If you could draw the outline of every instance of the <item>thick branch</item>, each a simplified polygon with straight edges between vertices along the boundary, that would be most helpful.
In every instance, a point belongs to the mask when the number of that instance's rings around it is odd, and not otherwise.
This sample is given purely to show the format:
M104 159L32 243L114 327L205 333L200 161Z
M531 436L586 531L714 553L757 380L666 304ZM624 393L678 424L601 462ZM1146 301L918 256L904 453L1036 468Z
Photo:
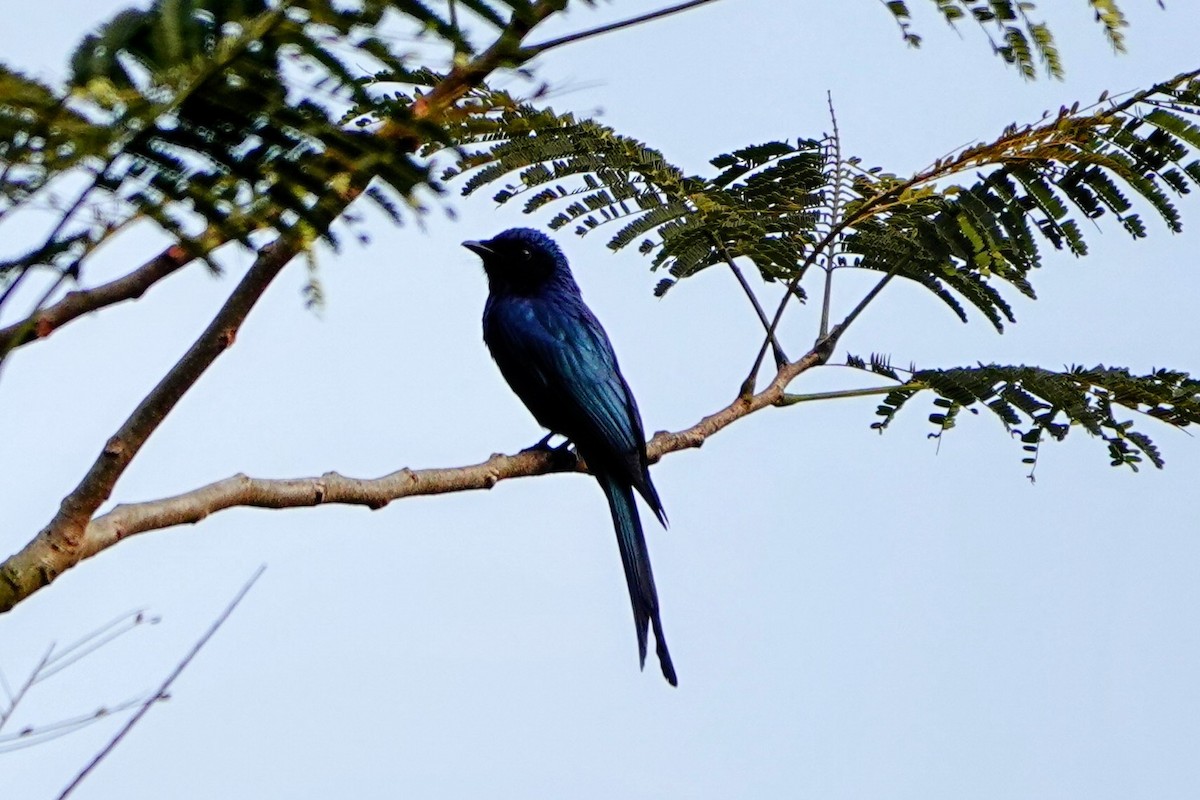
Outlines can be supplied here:
M187 391L213 362L234 342L238 330L254 305L274 278L293 257L294 250L277 242L264 248L253 265L208 326L179 361L141 402L121 427L108 441L97 459L77 487L64 498L56 515L20 553L0 567L0 607L8 608L3 598L26 596L51 581L63 570L78 562L85 547L87 527L99 506L108 499L116 482L149 437Z
M73 320L104 307L139 298L153 285L186 265L193 259L183 247L177 245L168 248L145 264L122 277L90 289L72 291L52 306L39 310L25 320L0 329L0 357L23 345L46 337Z
M199 521L216 512L233 507L286 508L315 506L328 503L362 505L375 510L401 498L491 488L503 480L583 469L571 454L559 451L530 451L512 455L497 454L480 463L462 467L415 470L406 468L377 479L354 479L332 472L316 477L289 479L258 479L239 474L177 496L141 503L123 504L84 525L70 548L55 547L46 531L0 566L0 612L7 611L66 570L133 535ZM773 405L786 405L785 389L797 375L828 360L828 349L818 348L780 370L772 382L760 393L738 399L681 432L657 432L648 444L649 458L656 462L669 453L701 446L708 438L739 419Z
M262 249L250 270L197 341L141 403L107 444L79 485L63 499L57 514L22 550L0 565L0 612L6 611L94 551L89 552L89 530L98 507L109 498L116 482L146 441L186 392L225 349L232 344L244 319L275 276L300 252L302 245L295 240L282 238ZM413 106L415 118L435 117L480 83L494 70L532 56L520 53L520 42L538 23L565 6L566 0L540 0L525 14L515 16L493 45L467 65L456 68ZM330 222L359 195L364 187L355 185L342 194L343 205L330 217ZM419 142L410 139L406 145L415 148Z

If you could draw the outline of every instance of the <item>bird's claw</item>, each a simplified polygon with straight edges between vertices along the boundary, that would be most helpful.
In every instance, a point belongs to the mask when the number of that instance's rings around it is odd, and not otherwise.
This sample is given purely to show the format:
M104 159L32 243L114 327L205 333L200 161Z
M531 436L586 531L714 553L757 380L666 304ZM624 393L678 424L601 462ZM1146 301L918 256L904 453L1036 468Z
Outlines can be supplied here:
M533 445L522 450L521 453L530 452L537 452L560 453L567 451L570 446L569 440L565 440L562 444L552 447L548 443L556 434L550 433Z

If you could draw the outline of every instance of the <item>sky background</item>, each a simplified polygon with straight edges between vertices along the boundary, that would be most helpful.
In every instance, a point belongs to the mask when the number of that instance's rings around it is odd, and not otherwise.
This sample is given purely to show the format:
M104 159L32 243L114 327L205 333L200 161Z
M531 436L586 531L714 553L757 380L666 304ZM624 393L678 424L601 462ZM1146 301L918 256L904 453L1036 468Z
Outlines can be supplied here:
M1110 468L1103 443L1079 433L1043 448L1035 486L1026 479L1020 449L995 420L966 414L937 450L920 400L882 436L871 430L876 397L764 411L653 468L672 528L646 527L679 687L671 690L652 663L642 674L608 510L593 480L571 474L504 483L489 492L404 500L377 512L354 508L222 512L197 526L144 534L86 562L0 619L0 669L17 683L52 642L68 643L132 608L163 617L33 690L11 730L88 712L155 688L260 563L269 567L256 587L171 691L74 795L91 800L150 797L727 798L1157 798L1194 796L1200 787L1200 547L1195 510L1200 441L1146 421L1168 462L1165 471ZM708 158L744 144L827 132L826 90L832 91L845 150L900 174L1071 102L1144 86L1195 66L1200 17L1187 5L1127 1L1129 54L1115 58L1083 1L1040 3L1064 51L1067 80L1023 83L969 26L959 36L913 0L924 47L909 51L879 3L725 0L689 13L558 50L534 64L556 107L591 115L658 148L688 171L705 172ZM504 384L481 342L479 320L487 290L478 259L457 243L548 219L495 208L485 194L397 229L368 212L373 242L319 258L327 305L318 316L303 306L304 263L293 264L267 292L230 349L174 410L118 484L113 501L157 499L228 476L381 475L399 468L465 465L532 444L542 432ZM1089 258L1050 255L1034 282L1041 300L1015 302L1019 323L1000 337L976 314L968 327L925 291L893 283L840 343L839 353L889 352L898 363L945 367L983 362L1200 368L1195 306L1199 203L1182 199L1186 234L1173 237L1149 214L1150 240L1134 243L1112 224L1092 234ZM140 302L110 309L13 355L0 381L5 426L0 451L0 551L16 551L43 526L126 415L203 328L249 262L234 256L224 279L192 267L158 285ZM757 324L726 271L710 270L655 300L646 260L560 232L586 297L608 329L650 431L684 428L730 401L758 346ZM60 79L76 41L127 3L65 0L26 5L0 29L2 60L50 81ZM114 718L56 742L0 756L6 797L53 798L120 725ZM84 277L97 284L140 264L162 241L143 235L105 250ZM544 31L546 38L665 5L620 1L573 13ZM862 386L859 375L831 369L802 376L796 392ZM802 353L816 333L815 303L786 325L790 353ZM871 280L838 273L834 313L848 311Z

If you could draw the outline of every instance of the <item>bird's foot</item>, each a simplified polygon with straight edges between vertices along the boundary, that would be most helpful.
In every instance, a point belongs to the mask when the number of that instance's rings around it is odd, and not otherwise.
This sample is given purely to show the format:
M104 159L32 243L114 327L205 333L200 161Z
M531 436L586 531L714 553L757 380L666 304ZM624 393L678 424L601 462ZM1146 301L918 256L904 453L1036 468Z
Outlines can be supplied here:
M522 450L521 452L538 452L561 453L566 452L570 446L570 440L565 440L560 444L553 447L549 445L550 440L557 434L551 432L533 445Z

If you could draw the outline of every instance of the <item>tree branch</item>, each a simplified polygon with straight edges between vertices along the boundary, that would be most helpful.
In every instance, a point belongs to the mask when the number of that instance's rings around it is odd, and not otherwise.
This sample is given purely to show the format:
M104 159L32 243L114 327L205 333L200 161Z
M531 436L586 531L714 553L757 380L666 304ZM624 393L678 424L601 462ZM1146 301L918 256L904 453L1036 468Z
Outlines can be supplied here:
M105 307L126 301L140 298L151 286L180 269L192 260L184 247L174 245L126 275L104 284L88 289L69 292L55 304L37 311L25 320L0 329L0 359L18 347L47 337L66 324L82 316Z
M243 321L276 275L302 250L301 242L281 238L259 251L258 258L209 325L179 361L138 406L108 442L79 485L64 498L56 515L23 549L0 565L0 612L5 612L90 554L88 533L98 507L111 496L112 488L137 453L186 392L233 342ZM465 66L458 66L413 105L413 118L429 118L447 109L494 71L532 56L521 52L520 42L538 23L564 7L567 0L539 0L527 14L515 15L494 44ZM330 224L366 187L355 184L341 193L342 205L329 215ZM409 130L404 145L415 149L419 143Z
M485 461L470 466L414 470L406 468L376 479L355 479L332 472L316 477L289 479L258 479L239 474L180 495L141 503L123 504L85 524L67 547L53 547L54 536L44 531L23 550L0 565L0 613L9 610L68 569L134 535L183 524L196 523L219 511L234 507L283 508L308 507L333 503L365 506L375 510L401 498L492 488L501 481L554 473L584 470L585 466L567 451L529 451L511 455L495 454ZM828 349L817 347L797 361L784 365L766 388L753 396L736 398L732 403L683 430L675 432L658 431L648 444L648 456L653 463L670 453L701 446L708 438L744 417L768 407L787 405L786 387L801 373L828 360Z
M64 498L56 515L17 556L25 569L13 569L11 559L0 567L0 597L26 595L52 581L62 569L78 561L78 553L84 546L88 525L99 506L109 498L114 485L144 444L186 392L233 342L242 323L268 286L295 254L293 248L278 242L263 248L255 262L214 318L185 354L140 403L117 432L111 437L79 485Z

